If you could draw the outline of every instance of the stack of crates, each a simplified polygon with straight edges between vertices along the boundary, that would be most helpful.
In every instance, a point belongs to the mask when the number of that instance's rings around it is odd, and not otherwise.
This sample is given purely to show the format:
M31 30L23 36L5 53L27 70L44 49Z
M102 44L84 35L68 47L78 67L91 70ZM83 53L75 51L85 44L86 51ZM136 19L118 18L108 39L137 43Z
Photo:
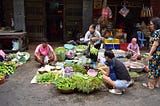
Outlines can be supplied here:
M111 49L119 49L120 45L120 40L119 39L111 38L106 39L105 37L104 41L106 48L106 50Z

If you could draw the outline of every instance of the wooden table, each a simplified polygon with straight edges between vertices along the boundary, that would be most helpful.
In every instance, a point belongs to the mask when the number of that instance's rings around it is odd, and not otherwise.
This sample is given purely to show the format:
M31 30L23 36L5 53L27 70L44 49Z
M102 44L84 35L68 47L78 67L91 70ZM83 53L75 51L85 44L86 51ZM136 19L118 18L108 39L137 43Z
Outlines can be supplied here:
M7 39L12 39L10 40L14 39L18 40L19 44L19 49L17 50L7 50L7 49L3 51L6 52L12 52L23 51L27 49L28 47L28 39L26 35L26 32L0 32L0 40Z

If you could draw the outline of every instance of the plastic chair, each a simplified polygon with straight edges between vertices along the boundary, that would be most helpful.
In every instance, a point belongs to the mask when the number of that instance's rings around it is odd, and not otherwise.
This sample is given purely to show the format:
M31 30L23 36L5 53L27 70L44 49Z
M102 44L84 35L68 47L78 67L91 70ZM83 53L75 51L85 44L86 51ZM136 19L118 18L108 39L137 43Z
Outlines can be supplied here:
M141 49L145 43L146 46L145 42L146 44L146 41L148 40L144 39L144 33L141 31L137 31L138 39L140 46Z

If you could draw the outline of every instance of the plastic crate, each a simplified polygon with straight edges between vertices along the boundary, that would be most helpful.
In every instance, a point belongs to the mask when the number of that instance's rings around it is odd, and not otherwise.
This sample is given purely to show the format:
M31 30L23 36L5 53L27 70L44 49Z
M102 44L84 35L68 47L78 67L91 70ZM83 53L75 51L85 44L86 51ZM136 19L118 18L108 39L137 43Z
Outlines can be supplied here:
M105 37L104 42L105 44L110 43L120 43L120 40L119 39L115 39L111 40L112 39L106 39Z
M129 43L121 43L120 46L120 50L128 51L127 48Z
M109 44L108 42L106 45L105 43L106 49L106 50L111 49L119 49L119 45L121 44L116 44L114 43L110 44L112 43Z

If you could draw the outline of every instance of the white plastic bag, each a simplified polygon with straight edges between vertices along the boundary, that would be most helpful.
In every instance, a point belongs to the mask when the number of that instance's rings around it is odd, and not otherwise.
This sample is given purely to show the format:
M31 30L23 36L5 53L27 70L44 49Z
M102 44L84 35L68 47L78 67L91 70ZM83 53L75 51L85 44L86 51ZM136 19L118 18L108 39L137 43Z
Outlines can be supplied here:
M124 17L126 17L128 15L129 11L129 9L127 9L124 5L123 8L120 9L119 13Z
M49 60L49 58L50 57L46 56L44 58L44 63L46 63L47 64Z
M19 41L17 40L12 40L12 50L18 50L19 48Z

